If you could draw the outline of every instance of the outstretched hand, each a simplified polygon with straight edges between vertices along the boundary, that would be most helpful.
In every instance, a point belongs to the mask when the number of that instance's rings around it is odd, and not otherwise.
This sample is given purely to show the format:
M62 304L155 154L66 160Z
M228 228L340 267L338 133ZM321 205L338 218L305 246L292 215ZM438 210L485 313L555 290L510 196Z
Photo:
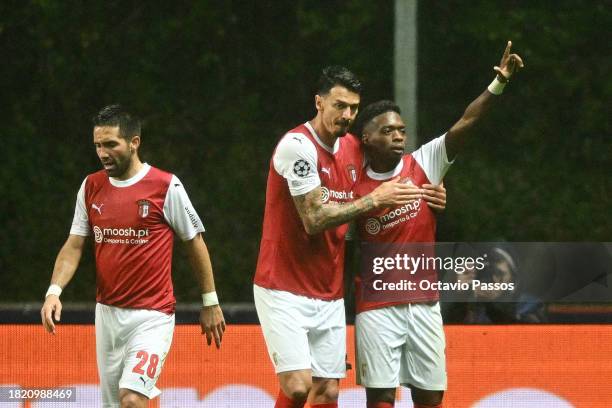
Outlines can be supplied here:
M518 54L510 53L512 45L512 41L508 41L506 48L502 56L499 66L495 66L494 69L498 75L503 77L499 79L503 82L508 81L513 74L525 66L521 58Z

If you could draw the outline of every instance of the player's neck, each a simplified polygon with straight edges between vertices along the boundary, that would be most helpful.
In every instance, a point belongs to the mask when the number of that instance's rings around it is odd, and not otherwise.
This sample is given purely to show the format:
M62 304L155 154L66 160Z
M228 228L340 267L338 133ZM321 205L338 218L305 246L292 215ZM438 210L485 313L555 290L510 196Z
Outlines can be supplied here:
M396 168L401 160L401 156L398 160L381 159L377 160L371 157L370 158L369 165L372 170L376 173L386 173L390 172Z
M333 134L326 129L321 120L320 115L318 115L310 121L312 127L321 141L325 144L331 148L334 146L336 141L338 137Z
M143 164L137 155L135 155L132 159L130 165L126 171L120 176L114 178L122 181L127 180L133 177L142 169L144 165Z

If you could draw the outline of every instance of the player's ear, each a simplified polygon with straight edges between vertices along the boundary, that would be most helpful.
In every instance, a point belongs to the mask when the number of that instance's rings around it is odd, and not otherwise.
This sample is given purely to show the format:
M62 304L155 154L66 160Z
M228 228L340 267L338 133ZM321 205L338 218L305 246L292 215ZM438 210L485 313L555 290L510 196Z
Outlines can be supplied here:
M369 139L370 135L369 133L364 131L362 135L361 136L361 140L363 145L368 145L369 143Z
M317 111L321 111L323 106L323 97L317 94L315 96L315 106L317 110Z
M137 151L140 145L141 140L139 135L135 135L137 136L133 136L129 143L130 145L130 151L135 150Z

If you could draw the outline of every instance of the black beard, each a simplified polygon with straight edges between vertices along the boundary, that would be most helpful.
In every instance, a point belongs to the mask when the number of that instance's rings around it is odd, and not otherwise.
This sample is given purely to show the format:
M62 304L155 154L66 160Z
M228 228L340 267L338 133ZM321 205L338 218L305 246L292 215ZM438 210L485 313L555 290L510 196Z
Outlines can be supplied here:
M336 131L333 135L336 137L341 137L345 136L348 132L348 127L349 126L341 128L342 129L337 132Z
M115 166L115 168L111 170L106 170L107 174L109 177L120 178L127 172L129 168L131 163L131 159L127 159L120 164L116 161L112 162Z

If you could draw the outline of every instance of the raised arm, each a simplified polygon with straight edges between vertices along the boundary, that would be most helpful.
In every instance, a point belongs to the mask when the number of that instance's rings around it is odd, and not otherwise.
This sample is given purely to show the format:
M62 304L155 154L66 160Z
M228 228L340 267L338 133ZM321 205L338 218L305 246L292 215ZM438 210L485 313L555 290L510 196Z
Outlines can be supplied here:
M56 334L54 319L59 322L61 317L62 305L59 296L61 292L73 277L78 266L83 250L86 237L71 234L59 252L55 263L50 286L45 299L41 312L41 317L43 326L49 333Z
M222 311L217 301L212 266L208 250L202 237L199 233L192 239L184 242L190 264L198 282L203 298L204 305L201 310L199 319L202 330L202 333L206 335L208 345L211 345L213 338L217 348L220 347L225 327L225 323Z
M460 119L451 128L448 132L445 139L447 154L450 159L454 158L461 148L467 135L472 131L480 119L484 117L502 91L512 75L524 66L522 59L516 54L510 54L512 44L509 40L500 62L500 66L495 66L494 69L497 74L495 79L488 88L469 105Z
M344 204L323 204L320 186L303 195L293 196L293 199L306 231L310 235L317 234L331 227L343 224L362 214L366 213L376 208L398 206L422 198L424 193L423 189L413 186L398 182L399 177L382 184L369 194L357 200Z

